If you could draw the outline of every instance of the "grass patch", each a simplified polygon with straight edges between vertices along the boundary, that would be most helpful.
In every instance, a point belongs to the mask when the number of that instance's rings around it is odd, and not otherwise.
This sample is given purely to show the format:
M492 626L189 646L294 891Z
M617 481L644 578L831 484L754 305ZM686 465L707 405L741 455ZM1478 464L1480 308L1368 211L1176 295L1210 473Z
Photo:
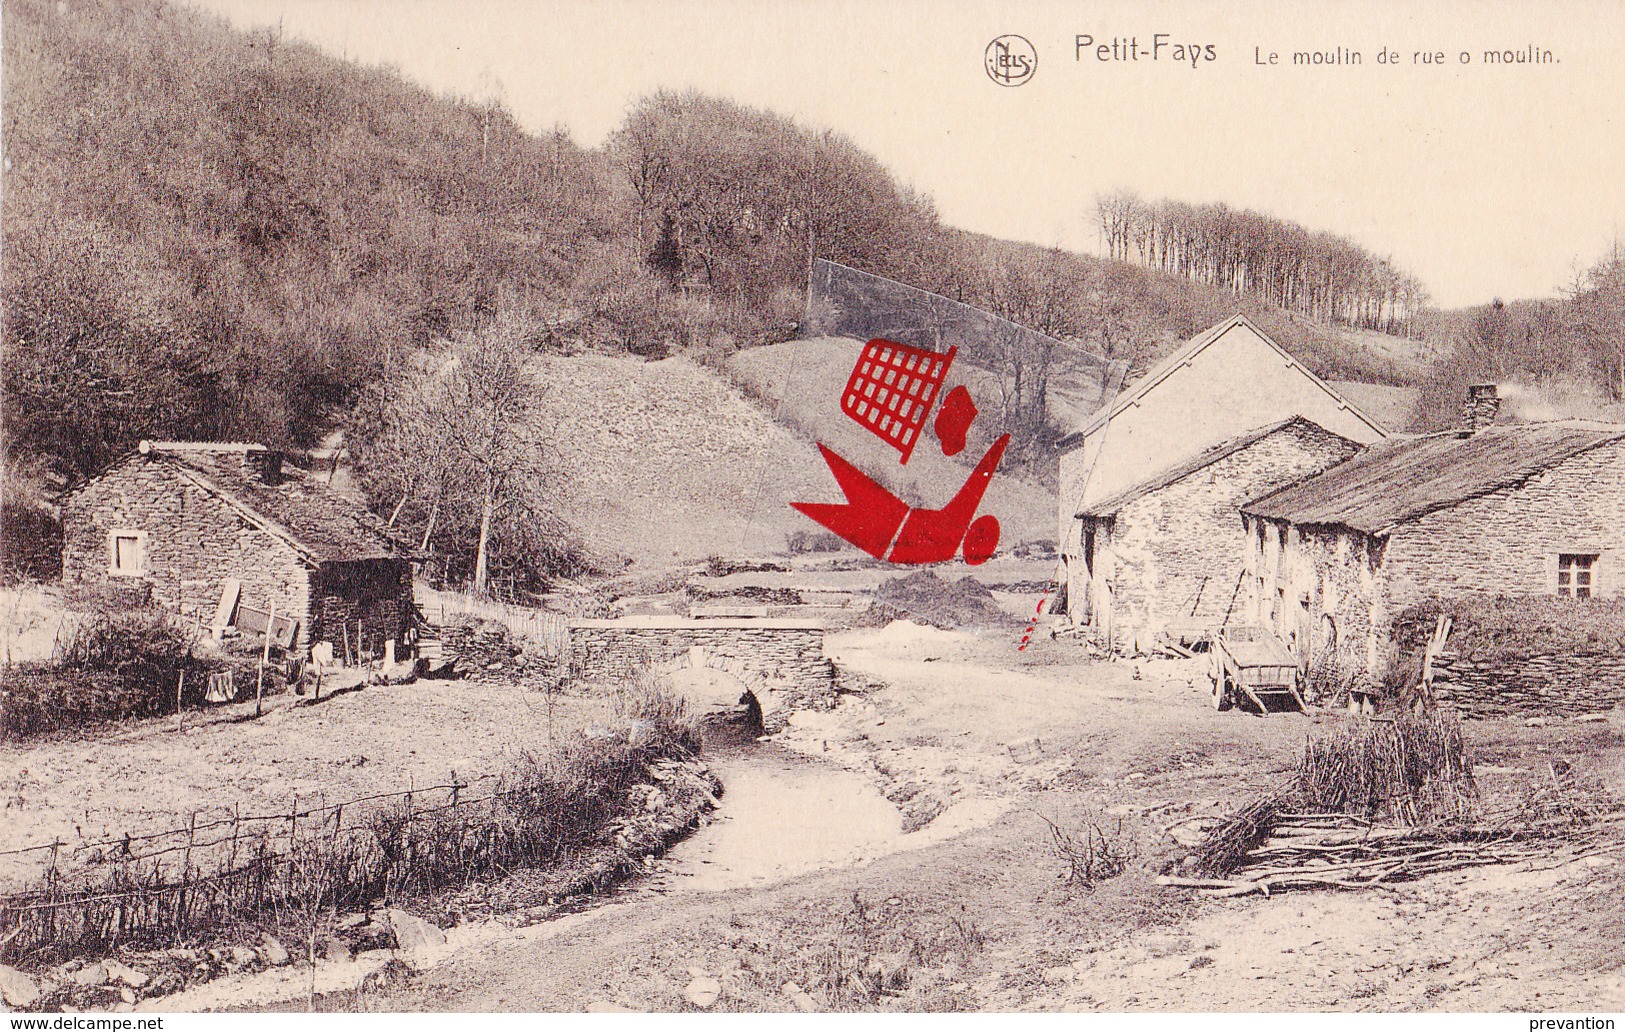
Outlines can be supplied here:
M406 793L385 801L354 800L271 816L243 816L113 845L75 872L60 871L54 862L42 885L0 899L0 954L7 963L47 964L124 945L159 946L238 921L315 922L320 915L363 909L379 900L397 902L504 876L515 869L564 865L590 854L601 875L607 850L622 868L663 847L666 834L648 800L654 790L681 810L679 795L709 797L710 786L671 770L696 755L699 737L683 705L650 680L625 685L616 698L616 717L609 725L582 731L543 758L526 753L495 778Z

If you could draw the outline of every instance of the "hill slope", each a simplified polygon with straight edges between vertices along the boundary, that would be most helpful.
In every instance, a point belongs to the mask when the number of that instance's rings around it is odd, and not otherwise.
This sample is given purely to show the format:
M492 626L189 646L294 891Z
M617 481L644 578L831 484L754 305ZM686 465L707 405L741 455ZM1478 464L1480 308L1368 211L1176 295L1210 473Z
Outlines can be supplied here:
M712 372L682 357L648 362L592 354L575 358L545 358L542 364L558 422L552 436L572 493L563 501L564 513L594 550L628 557L644 567L715 555L783 554L787 536L799 530L822 534L822 528L788 507L792 501L841 501L841 493L811 439L780 424ZM1046 532L1054 517L1054 495L1015 483L991 491L985 508L1006 523L1005 545ZM919 494L907 499L918 504L941 505L964 478L964 470L919 476ZM883 446L876 441L871 452L860 442L842 443L843 454L872 473L885 472Z
M582 150L563 132L529 135L498 105L433 95L386 69L364 68L265 31L243 34L208 16L175 5L7 0L3 8L6 174L3 219L3 450L35 479L88 473L142 437L249 439L308 447L342 424L365 385L385 380L435 341L517 313L538 353L739 354L732 371L773 404L756 409L698 364L577 358L560 393L579 472L559 506L607 549L648 557L781 548L785 534L814 525L787 509L789 501L839 498L811 441L822 433L916 505L940 506L964 478L963 467L923 454L904 469L841 419L813 415L788 377L772 386L785 328L804 307L808 238L821 256L951 297L1144 368L1178 342L1240 308L1323 375L1393 381L1411 374L1391 356L1247 299L1169 273L969 234L941 225L931 205L846 138L723 99L661 92L638 101L603 150ZM1054 504L1046 491L1001 474L987 504L1005 522L1005 543L1050 536ZM671 180L642 193L631 180L638 146ZM7 484L6 519L12 514L29 485ZM1052 388L1052 405L1068 419L1064 376ZM842 344L821 377L844 380ZM467 526L445 529L450 540L473 539Z

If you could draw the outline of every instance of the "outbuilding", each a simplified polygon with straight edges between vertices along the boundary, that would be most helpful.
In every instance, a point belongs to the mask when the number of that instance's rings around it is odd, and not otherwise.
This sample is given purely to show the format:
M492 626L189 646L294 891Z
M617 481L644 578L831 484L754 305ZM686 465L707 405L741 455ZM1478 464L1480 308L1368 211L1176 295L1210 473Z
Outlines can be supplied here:
M1625 426L1577 420L1492 426L1497 406L1493 387L1475 387L1460 430L1384 442L1321 474L1241 506L1246 525L1245 588L1248 615L1290 642L1306 665L1330 662L1346 678L1361 672L1379 677L1394 656L1393 621L1405 608L1428 600L1504 596L1615 597L1621 595L1625 569Z
M343 497L280 452L255 443L143 442L138 449L67 492L62 501L63 581L69 592L90 592L151 601L215 629L233 625L260 632L270 626L280 643L302 652L319 642L332 642L336 656L383 656L387 642L401 642L413 619L412 555L365 506Z

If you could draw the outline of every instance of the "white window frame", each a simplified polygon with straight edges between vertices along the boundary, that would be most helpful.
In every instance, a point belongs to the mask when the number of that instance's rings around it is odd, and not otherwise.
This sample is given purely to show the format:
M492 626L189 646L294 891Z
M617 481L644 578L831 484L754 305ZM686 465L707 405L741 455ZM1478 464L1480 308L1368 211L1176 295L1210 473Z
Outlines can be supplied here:
M148 571L147 554L147 532L131 529L117 529L108 532L108 575L116 577L145 577ZM118 563L118 542L122 539L134 539L136 552L136 567L132 569L121 568Z
M1556 562L1556 575L1555 592L1559 597L1574 598L1598 598L1598 575L1601 564L1601 554L1593 551L1576 551L1567 553L1559 553ZM1586 579L1584 595L1579 594L1578 578L1583 573Z

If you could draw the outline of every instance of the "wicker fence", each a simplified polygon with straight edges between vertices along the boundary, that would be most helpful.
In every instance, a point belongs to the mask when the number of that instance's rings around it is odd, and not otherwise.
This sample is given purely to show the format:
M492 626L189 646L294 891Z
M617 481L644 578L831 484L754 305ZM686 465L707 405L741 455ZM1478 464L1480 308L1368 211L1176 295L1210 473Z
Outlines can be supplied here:
M271 813L190 820L185 827L72 844L57 841L4 851L2 855L44 854L45 874L30 890L0 895L0 960L58 958L134 940L170 941L225 921L268 910L314 919L317 914L464 884L522 867L552 864L617 827L635 840L643 838L636 821L627 821L628 791L658 766L678 766L670 741L630 735L598 740L598 746L544 766L451 782ZM681 783L684 778L670 772L661 779Z

